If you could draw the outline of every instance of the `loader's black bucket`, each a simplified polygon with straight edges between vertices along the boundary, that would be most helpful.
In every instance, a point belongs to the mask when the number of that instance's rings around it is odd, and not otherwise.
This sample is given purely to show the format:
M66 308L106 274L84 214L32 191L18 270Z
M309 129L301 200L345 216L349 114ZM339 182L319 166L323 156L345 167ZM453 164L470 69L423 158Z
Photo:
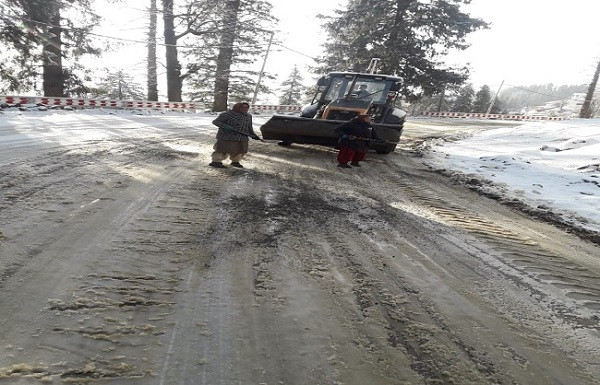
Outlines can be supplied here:
M338 137L333 130L345 121L315 119L299 117L279 115L275 115L260 127L263 139L270 140L279 140L287 143L314 144L330 146L337 145ZM373 126L378 136L383 141L372 141L370 148L380 153L388 153L393 151L400 138L403 129L402 126L395 125L372 123Z

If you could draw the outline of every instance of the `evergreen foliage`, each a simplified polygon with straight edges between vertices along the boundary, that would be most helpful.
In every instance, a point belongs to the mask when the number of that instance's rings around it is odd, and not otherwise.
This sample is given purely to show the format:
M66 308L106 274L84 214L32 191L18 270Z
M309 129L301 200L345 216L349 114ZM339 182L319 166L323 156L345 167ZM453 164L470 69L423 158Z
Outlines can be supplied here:
M303 78L298 69L295 65L288 78L283 82L281 84L283 92L279 99L279 103L282 105L295 105L300 104L301 96L305 88L302 84Z
M0 43L6 48L0 61L1 90L7 92L27 92L35 89L41 79L45 96L63 96L67 91L81 88L82 84L81 75L76 74L78 59L85 54L99 55L99 50L92 46L89 37L90 30L99 22L98 16L91 12L91 0L6 0L0 8ZM62 66L62 59L68 59L73 65L68 68ZM67 8L69 17L65 17Z
M195 48L184 51L184 57L187 63L187 70L185 74L189 90L187 94L190 99L212 104L214 94L219 54L225 49L232 49L231 64L218 72L228 77L227 94L230 101L249 101L255 88L258 72L248 68L265 54L270 35L269 30L272 24L276 20L271 14L272 4L267 0L240 0L238 12L234 26L228 22L232 16L225 13L226 1L205 0L203 1L193 0L188 8L188 33L194 36L184 43ZM264 83L259 87L259 93L272 93ZM231 34L232 38L224 46L222 36ZM263 73L263 78L274 79L273 75Z
M452 68L444 65L440 60L452 50L465 50L468 46L464 38L470 33L488 26L484 21L471 17L460 10L460 4L471 2L467 0L349 0L347 9L337 11L337 17L327 18L325 26L331 38L324 45L326 53L322 59L325 64L320 69L325 72L336 70L364 71L372 57L380 58L380 73L395 74L403 79L403 88L401 92L407 99L414 100L423 95L432 95L441 91L445 85L460 85L466 80L468 73L467 68Z
M475 94L475 99L473 103L473 107L472 112L479 113L486 113L492 99L492 94L489 86L485 85Z
M471 83L469 83L460 88L450 111L457 112L471 112L473 109L473 102L475 95L475 91Z
M122 99L139 100L145 98L145 93L142 85L134 81L132 77L120 70L116 72L110 72L101 82L97 87L89 90L92 97L97 98Z

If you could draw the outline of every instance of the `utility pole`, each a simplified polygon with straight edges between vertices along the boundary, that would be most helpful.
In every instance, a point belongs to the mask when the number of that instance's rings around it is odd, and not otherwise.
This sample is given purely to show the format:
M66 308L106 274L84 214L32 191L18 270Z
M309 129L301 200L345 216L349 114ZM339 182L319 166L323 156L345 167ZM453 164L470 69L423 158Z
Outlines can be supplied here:
M591 104L597 83L599 78L600 72L600 61L599 61L592 81L589 86L587 94L581 109L579 117L588 119L592 117L592 111Z
M497 91L493 97L491 101L488 109L486 113L486 115L490 114L491 111L493 107L497 97L503 85L504 81L505 80L503 80Z
M267 49L264 58L257 82L255 87L252 102L253 106L256 102L257 96L260 84L264 71L267 59L273 39L274 33L273 31L265 31L269 33L270 33L270 37Z

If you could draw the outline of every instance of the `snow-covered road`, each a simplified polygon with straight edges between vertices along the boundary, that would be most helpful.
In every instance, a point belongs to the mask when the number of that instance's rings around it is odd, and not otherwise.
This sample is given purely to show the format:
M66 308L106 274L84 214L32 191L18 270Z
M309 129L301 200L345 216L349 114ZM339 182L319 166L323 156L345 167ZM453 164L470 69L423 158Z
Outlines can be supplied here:
M598 246L464 187L429 164L431 139L464 137L494 127L511 127L515 123L410 121L400 151L387 155L370 153L363 167L343 171L336 166L334 149L316 146L281 147L273 143L253 142L243 169L207 167L214 140L213 116L197 114L137 115L62 111L0 114L0 385L41 383L74 384L378 384L597 384L600 377L600 254Z

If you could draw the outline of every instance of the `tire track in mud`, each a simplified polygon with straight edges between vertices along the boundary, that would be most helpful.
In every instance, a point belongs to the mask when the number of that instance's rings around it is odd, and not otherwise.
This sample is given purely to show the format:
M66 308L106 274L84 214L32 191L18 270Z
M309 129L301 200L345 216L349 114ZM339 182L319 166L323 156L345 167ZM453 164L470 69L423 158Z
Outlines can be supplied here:
M378 379L377 384L402 384L401 378L415 378L393 367L400 361L389 359L388 354L401 355L392 348L377 349L379 339L386 334L383 330L374 334L363 329L363 333L352 331L355 337L348 341L343 331L311 330L315 327L313 318L319 318L318 323L329 323L336 319L335 328L355 330L353 325L362 323L365 319L357 320L354 307L348 312L348 306L340 304L344 310L345 319L338 319L339 313L329 308L340 301L334 296L347 289L351 282L341 290L325 278L329 277L331 269L327 260L321 258L319 251L323 245L315 242L321 239L317 230L331 227L332 217L339 215L340 206L320 197L323 192L295 180L286 179L286 183L277 183L268 175L253 175L259 188L252 196L235 194L235 199L224 198L219 204L227 208L228 217L223 219L219 232L227 234L235 233L240 239L248 239L244 234L251 230L249 245L236 245L232 239L226 240L228 246L219 247L224 256L243 254L251 274L251 286L253 301L258 310L250 311L252 322L271 320L274 324L268 323L254 326L258 328L250 338L258 351L251 353L260 355L266 347L270 354L274 354L285 345L287 338L296 339L294 335L287 337L284 332L305 326L295 333L307 334L307 345L289 346L282 353L282 357L273 357L264 362L265 376L259 374L256 378L268 383L297 378L300 383L328 384L342 381L353 369L346 368L347 362L369 363L369 371L355 374L370 379ZM320 287L324 292L311 299L311 305L318 302L329 309L312 309L314 313L306 319L306 309L297 309L298 303L308 300L295 290L313 292ZM281 313L294 314L294 322L286 326L275 324L284 322ZM312 347L309 358L286 350L291 349L304 350ZM286 366L272 366L280 360L289 361L293 356L298 360ZM354 352L348 357L335 346L348 346ZM252 229L243 228L243 223L252 223ZM333 338L333 334L344 334L342 339ZM306 233L306 229L313 229L316 233ZM355 352L359 352L361 359L356 359ZM265 338L280 340L268 342ZM337 271L338 277L346 273ZM328 301L323 301L322 295L327 297Z
M445 324L437 309L422 296L420 290L412 286L399 274L384 263L379 265L384 259L366 245L342 243L329 236L326 242L336 249L336 263L351 283L358 316L355 324L382 324L387 335L386 345L373 338L367 330L360 327L358 340L366 350L377 356L379 360L387 361L386 348L398 349L410 359L410 367L423 378L425 383L512 383L505 374L501 375L492 361L474 347L469 346L451 331L451 327ZM357 255L356 250L364 249L365 256ZM386 364L393 367L393 361Z
M286 198L276 206L271 207L270 218L288 218L290 222L279 223L277 236L281 241L285 234L300 229L314 229L315 233L302 233L303 245L299 246L280 244L280 249L299 248L312 250L308 256L289 262L300 269L326 292L331 293L335 301L343 308L347 318L344 326L352 336L353 344L360 348L365 360L377 362L377 367L394 383L407 374L396 371L402 367L397 364L408 359L409 366L427 383L512 383L495 374L495 366L484 354L467 345L451 333L448 328L436 314L436 310L421 297L418 290L412 287L399 276L389 278L381 266L375 267L369 261L376 259L385 260L373 248L364 230L356 233L351 230L358 226L347 216L357 209L367 218L372 205L378 205L382 198L366 188L361 193L374 199L367 203L360 201L360 196L353 197L343 196L344 191L313 191L323 183L316 174L308 179L296 170L298 175L293 175L288 179L297 180L302 179L301 184L291 187L288 180L285 188L278 187L277 196ZM263 266L263 271L271 271L273 264ZM382 341L380 335L387 335L387 339ZM294 218L299 213L303 213L301 218ZM456 357L456 352L460 352L461 358ZM337 235L335 229L341 229Z
M269 257L261 257L253 266L255 277L255 293L259 301L269 300L273 305L286 306L278 296L281 283L275 273L284 263L300 271L332 298L345 316L344 328L348 329L353 345L359 349L365 360L375 363L381 376L389 378L390 383L401 383L400 379L406 376L396 365L410 357L410 367L427 383L449 383L455 380L459 383L510 383L506 378L497 375L494 364L474 348L462 343L436 315L436 310L419 296L419 291L411 287L398 276L392 279L381 269L372 265L371 260L379 258L365 233L352 231L356 226L348 220L354 206L362 206L362 202L346 197L329 195L326 199L312 186L288 183L270 192L276 199L265 198L265 202L240 203L241 206L251 206L264 215L252 219L259 227L271 229L271 234L276 235L277 243L270 242L271 246L282 250L276 255L287 262ZM335 229L343 229L344 235L341 240ZM303 240L301 246L293 244L299 239ZM305 233L306 229L314 229L315 233ZM284 251L297 249L299 254ZM312 250L307 256L300 251ZM291 260L290 254L301 258ZM456 352L460 352L462 358L457 359ZM269 225L264 220L277 222ZM381 336L388 336L382 342Z
M600 330L600 318L596 313L600 308L600 276L565 257L548 250L538 241L491 220L465 207L457 205L434 193L430 187L413 179L410 185L399 180L393 185L405 194L405 199L410 200L410 205L392 201L391 206L404 210L413 211L453 228L459 229L476 237L497 252L503 263L518 272L519 274L507 272L507 277L524 286L543 299L547 299L558 315L567 314L567 308L571 313L578 308L588 309L577 318L569 317L569 321L584 327L593 327ZM549 284L562 292L564 303L558 303L548 296L545 288Z
M196 155L167 148L160 141L118 140L114 142L96 141L83 143L70 147L51 148L50 152L42 152L32 159L25 161L17 160L7 165L0 174L0 190L2 197L0 204L2 226L11 227L11 232L5 236L14 238L19 235L22 225L28 225L18 215L25 204L27 213L37 216L39 222L46 221L49 226L59 226L69 220L68 215L72 216L78 205L84 206L90 204L88 196L96 196L100 200L113 200L105 195L114 189L124 189L133 182L140 167L155 164L158 159L169 160L188 159ZM11 262L7 260L0 268L0 286L23 267L26 263L18 261ZM33 259L41 250L32 249L29 253L29 260ZM95 168L99 163L103 166L102 172L98 172Z
M302 272L304 277L330 295L346 318L342 326L368 361L375 362L378 369L396 379L394 367L403 369L399 355L407 356L411 368L419 375L424 383L476 383L515 384L528 376L540 375L528 383L541 383L545 380L579 379L578 368L566 370L564 376L556 373L544 359L554 357L553 353L530 354L531 347L536 347L536 336L524 342L519 341L520 333L510 328L524 325L501 320L506 314L490 308L486 316L498 316L498 322L483 320L476 333L480 339L469 337L468 326L458 330L452 323L460 319L449 318L417 283L404 276L400 267L390 268L389 255L379 249L368 239L374 236L372 230L394 233L389 229L399 225L409 217L389 212L401 210L429 219L430 237L445 233L455 234L467 244L456 245L443 239L437 246L450 246L467 255L466 259L454 262L466 277L479 274L478 278L513 282L534 297L539 293L550 292L547 304L554 307L552 314L561 315L561 301L553 302L556 292L546 287L558 288L551 280L511 261L511 252L530 258L534 263L540 258L551 269L557 260L566 273L583 271L593 277L593 273L584 267L543 247L538 238L521 234L516 226L506 226L472 210L469 206L451 203L454 199L445 199L435 192L435 186L419 183L420 177L397 175L397 169L375 177L367 167L335 180L331 173L332 169L321 152L312 160L290 170L273 167L286 180L269 192L280 200L247 203L261 211L266 206L263 217L250 217L252 223L270 221L271 233L277 240L278 258L287 259L285 265ZM258 300L276 303L281 284L281 260L260 256L254 267ZM309 147L305 152L270 150L271 156L295 160L314 153ZM486 292L471 295L493 308L495 298L486 303ZM497 274L488 275L501 263L489 263L490 258L498 258L505 267ZM588 327L583 316L573 323L582 327ZM486 272L463 271L484 265ZM539 345L543 350L552 344L540 340ZM485 331L491 325L507 329L497 333L493 327ZM352 210L359 211L358 219L350 217ZM469 293L457 293L468 297L463 302L469 306ZM387 338L382 340L378 334L383 329ZM587 286L594 288L594 279L587 281ZM579 308L582 302L570 301ZM576 383L593 383L585 379ZM573 325L564 313L563 319ZM463 234L470 234L476 242ZM392 243L391 248L402 248ZM479 248L472 243L487 246ZM480 306L476 301L471 306Z
M588 329L593 333L599 322L594 316L598 276L588 268L544 246L543 237L533 232L519 231L525 225L497 222L470 205L464 197L443 197L433 181L423 181L423 176L404 172L375 158L364 167L334 178L331 173L339 170L323 164L335 155L310 148L285 152L276 148L269 153L272 157L296 160L311 155L314 159L290 170L274 167L278 174L285 176L285 188L278 187L273 194L283 199L269 214L282 217L295 210L304 214L302 220L282 224L278 222L281 256L285 257L285 247L299 252L289 252L301 259L288 262L336 298L351 320L346 325L363 352L376 362L381 357L381 368L395 362L381 354L391 347L404 353L410 360L412 369L428 383L510 383L572 380L576 378L582 383L591 383L586 376L598 370L588 359L596 354L581 339ZM453 324L457 320L452 315L446 320L448 307L440 309L438 299L429 298L430 292L420 290L414 275L425 274L418 268L431 269L431 278L446 280L473 278L475 282L467 285L452 281L448 290L455 290L456 304L485 311L500 318L496 321L481 320L476 325L483 330L471 336L465 326ZM390 268L390 251L419 253L419 249L408 251L393 242L402 242L403 237L422 231L428 234L416 241L416 245L433 239L435 247L450 247L457 257L445 256L441 249L414 261L412 276L404 277L400 265ZM553 357L552 348L562 347L565 365L576 362L586 369L581 376L569 368L561 375L561 366L548 366L546 359ZM574 340L572 344L562 344L556 338L544 341L543 332L552 332L556 322L564 329L581 328L583 332L563 335ZM382 344L368 328L360 326L371 322L387 326L387 344ZM259 265L265 280L271 283L278 260ZM412 215L423 218L405 231L393 231ZM391 241L384 252L367 239L383 232L382 242ZM549 315L550 321L537 323L517 311L534 310L531 317ZM303 190L314 191L314 197L303 206L296 203ZM513 306L501 297L505 289L521 301ZM526 336L511 328L535 326L532 336ZM312 208L322 206L324 200L329 206L322 213ZM500 288L486 287L488 278L491 286L497 280ZM272 285L269 293L278 294L277 284ZM542 352L531 354L532 347L539 347ZM572 349L582 348L580 354L570 354ZM358 211L357 218L351 218L352 210ZM544 373L533 379L531 372ZM291 206L280 209L284 202ZM292 240L302 238L302 244ZM457 194L448 188L448 194ZM311 228L313 233L302 231Z
M102 378L125 379L156 377L169 367L168 358L171 352L169 342L178 328L173 307L178 293L185 288L183 277L190 264L202 270L209 261L203 239L207 232L212 216L210 207L205 203L211 200L194 198L218 193L219 187L213 183L208 186L197 182L203 179L183 174L176 179L194 179L194 184L174 183L143 215L133 220L109 246L110 256L100 262L96 268L104 274L93 273L83 277L80 288L73 295L74 299L70 302L52 301L48 310L63 318L52 331L73 338L87 338L86 361L73 365L84 369L71 369L58 374L65 381L88 381ZM120 368L128 370L117 371L106 365L108 355L122 357ZM69 320L78 318L77 323L69 327ZM91 364L95 370L86 370Z
M384 212L391 206L403 210L407 204L383 198L385 191L394 191L403 200L410 201L410 213L415 211L448 229L455 229L470 234L494 250L493 256L499 255L503 263L511 267L514 274L500 273L535 295L546 292L543 285L557 285L546 277L540 276L512 261L508 253L513 252L522 259L529 256L535 264L537 259L544 258L543 263L551 268L556 265L568 273L586 271L591 278L585 285L594 291L596 280L591 271L546 249L536 240L441 197L432 191L431 186L414 183L414 177L405 183L397 178L388 178L395 181L393 189L387 179L377 192L364 187L359 187L360 194L372 201L358 202L352 198L342 197L317 217L329 216L328 225L311 226L319 231L329 228L351 229L366 223L357 235L345 234L340 242L339 235L322 235L326 238L318 243L314 234L305 234L307 244L304 249L313 244L314 252L296 263L310 276L323 287L338 294L350 290L356 309L355 319L350 325L357 325L372 320L385 325L388 332L388 344L384 347L369 331L356 327L357 342L365 352L376 356L390 347L403 351L406 356L411 357L411 367L428 383L487 383L510 384L525 376L532 357L526 358L518 352L524 347L514 348L498 340L494 349L503 350L506 361L499 365L495 361L498 357L472 343L473 339L463 338L446 322L438 309L397 273L385 268L386 256L373 251L372 245L366 246L357 241L369 233L370 219L381 217L393 221L397 221ZM302 224L316 220L312 208L321 206L316 192L317 199L310 202L310 208L298 206L306 217L296 224L299 229L307 228ZM340 213L350 213L347 207L355 205L363 219L348 223L348 217L339 217ZM556 314L571 322L561 304L548 299ZM582 317L574 321L582 327L589 327L591 322ZM505 371L508 365L521 374L513 377ZM309 179L302 182L312 186L308 190L313 189L321 183ZM285 192L285 196L295 203L298 193ZM322 194L330 204L337 199L330 194ZM385 224L386 219L372 226L394 226L392 222ZM366 253L362 256L354 254L361 249ZM375 264L365 264L365 260L373 260ZM329 252L319 252L328 245ZM581 289L572 284L570 290ZM382 354L382 367L386 359Z
M439 303L433 303L428 297L434 293L419 289L422 285L436 291L453 290L438 283L427 282L410 281L404 277L410 269L408 261L400 261L392 266L394 256L389 253L405 253L396 245L403 240L383 223L367 223L368 219L383 213L376 208L374 213L362 212L353 224L366 223L361 232L350 239L365 237L374 238L371 251L368 246L362 246L364 255L360 255L360 242L357 246L347 241L339 242L334 236L328 241L342 256L346 255L347 262L340 262L351 279L355 301L365 319L357 322L372 322L383 317L388 331L388 343L404 351L411 359L411 368L421 375L427 383L488 383L501 384L524 383L544 383L544 378L548 380L563 377L570 381L580 376L569 369L570 375L556 370L551 374L545 374L552 371L544 362L549 358L532 356L528 351L530 347L516 340L511 343L505 342L518 337L518 333L506 339L507 335L512 335L511 326L502 322L493 326L484 320L480 327L488 329L491 335L473 338L462 324L459 328L446 320L447 312L439 307ZM452 303L461 308L470 309L474 304L463 299L461 304L457 297ZM530 378L530 370L541 370L544 376L537 379ZM583 373L590 375L595 369L588 365ZM382 249L380 244L397 240ZM593 383L588 378L576 383ZM421 272L418 276L425 281L427 276ZM381 232L391 234L380 239ZM457 322L452 316L449 321ZM499 358L497 352L503 352ZM482 338L486 344L481 345ZM343 228L353 228L349 225Z
M34 378L46 382L58 379L67 383L88 383L101 380L127 380L129 384L138 379L145 383L166 367L157 369L155 363L165 361L163 347L177 322L172 312L182 288L183 269L193 266L202 270L209 259L203 244L213 214L208 203L219 191L221 186L208 175L191 169L180 162L196 155L159 148L131 149L125 156L134 158L129 162L132 173L140 162L150 167L159 161L166 170L172 169L168 176L137 198L142 205L132 217L125 215L119 225L118 236L112 237L93 265L94 271L71 279L78 284L69 297L48 299L48 305L42 311L53 326L45 327L37 332L38 346L51 363L28 364L27 361L0 368L0 379L11 378L14 384ZM127 177L120 189L126 192L130 181ZM21 354L14 352L15 362ZM144 153L142 160L135 154ZM141 199L150 199L146 205ZM36 353L27 350L27 356ZM49 184L43 191L54 187Z

